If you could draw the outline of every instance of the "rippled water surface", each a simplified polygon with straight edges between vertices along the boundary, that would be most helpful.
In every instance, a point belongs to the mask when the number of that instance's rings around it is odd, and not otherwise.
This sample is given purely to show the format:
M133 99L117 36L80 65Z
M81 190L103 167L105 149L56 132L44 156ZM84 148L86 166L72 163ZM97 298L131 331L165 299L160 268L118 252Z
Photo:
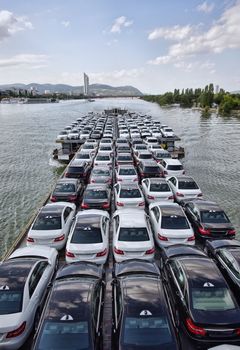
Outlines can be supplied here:
M239 152L240 140L240 119L232 117L226 118L220 117L213 114L209 117L202 117L199 111L176 108L161 109L158 105L135 99L103 99L92 103L81 101L62 102L58 104L22 105L0 105L0 180L0 255L5 252L54 184L62 169L54 166L54 162L50 161L52 150L56 148L55 139L59 131L78 117L90 111L101 111L105 108L112 107L123 107L129 110L151 115L172 127L181 138L180 144L185 147L186 156L183 162L187 173L192 175L198 182L205 196L218 202L227 212L238 231L240 233L239 206L240 191L239 186L240 162Z

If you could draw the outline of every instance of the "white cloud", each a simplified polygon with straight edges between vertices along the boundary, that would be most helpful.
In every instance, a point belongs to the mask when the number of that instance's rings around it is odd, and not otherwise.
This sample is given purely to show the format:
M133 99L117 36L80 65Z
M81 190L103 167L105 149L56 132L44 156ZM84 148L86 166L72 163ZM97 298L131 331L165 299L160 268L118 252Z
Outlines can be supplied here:
M197 10L200 12L208 13L212 12L213 8L214 10L215 4L213 3L209 3L209 5L207 1L204 1L204 2L200 4L197 6Z
M4 59L0 59L0 68L11 67L18 67L24 65L25 65L30 68L32 68L41 65L41 66L45 63L46 63L48 57L45 55L25 54L21 54L8 58Z
M2 10L1 12L0 10L0 41L16 33L17 32L22 31L28 29L33 29L33 25L32 24L26 17L22 16L17 16L15 15L11 12L6 10Z
M70 22L71 21L65 21L65 20L61 22L62 25L67 28L68 26L69 28Z
M174 25L176 26L165 28L157 28L149 34L148 38L149 40L153 40L161 38L173 40L181 40L185 38L191 34L194 28L189 25L184 26Z
M119 33L121 32L123 27L128 27L132 25L133 23L133 21L132 20L128 20L125 16L121 16L117 18L116 18L110 30L111 33Z
M207 32L199 32L182 39L177 40L176 38L177 43L170 46L167 53L163 56L160 56L147 62L151 64L164 64L179 61L179 58L190 57L201 54L220 53L228 49L235 49L240 48L240 1L237 1L234 6L225 10L220 19L213 24ZM172 27L173 31L176 27Z

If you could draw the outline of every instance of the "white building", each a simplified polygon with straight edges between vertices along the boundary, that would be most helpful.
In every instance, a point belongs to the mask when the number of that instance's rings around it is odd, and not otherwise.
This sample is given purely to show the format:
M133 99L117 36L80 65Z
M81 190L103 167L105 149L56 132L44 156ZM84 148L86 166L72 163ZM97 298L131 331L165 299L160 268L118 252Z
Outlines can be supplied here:
M84 95L87 96L88 96L89 90L89 78L87 74L85 72L84 74Z

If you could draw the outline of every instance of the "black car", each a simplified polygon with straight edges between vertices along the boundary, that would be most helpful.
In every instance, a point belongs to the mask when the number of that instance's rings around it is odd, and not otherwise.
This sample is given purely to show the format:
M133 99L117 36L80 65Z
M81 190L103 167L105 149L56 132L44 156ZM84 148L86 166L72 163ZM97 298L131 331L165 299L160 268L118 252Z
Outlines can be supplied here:
M240 307L235 297L217 266L203 251L196 247L179 244L163 249L161 260L161 266L164 283L174 314L177 325L178 325L180 334L185 334L195 348L206 349L219 344L230 343L236 345L240 345Z
M215 240L213 241L207 241L205 249L209 256L214 259L233 291L240 304L240 242L236 240Z
M60 178L62 179L58 180L56 185L51 195L50 199L52 202L63 201L73 202L73 203L77 204L83 190L83 186L81 182L77 179L71 178L73 179L64 178Z
M163 173L160 168L156 161L152 160L147 160L149 161L140 161L138 164L138 168L139 174L141 179L146 178L159 177L163 177Z
M78 349L97 350L102 349L102 322L104 291L103 271L102 267L92 263L82 262L77 262L65 266L58 272L48 297L34 340L33 350L59 350L64 349L73 350Z
M108 185L102 184L88 184L83 195L83 198L81 206L82 209L103 209L110 210L111 204L111 190Z
M147 350L158 350L162 349L167 350L175 350L179 349L175 328L170 307L166 298L160 276L159 269L155 263L135 259L116 264L113 272L114 278L112 284L112 297L113 303L112 308L113 312L112 345L112 349L117 350L138 350L142 349Z
M228 217L224 211L214 202L207 201L199 199L190 200L182 201L182 204L196 234L196 238L205 239L215 239L234 238L236 233L234 228Z
M84 161L73 160L67 167L64 176L68 178L77 178L85 182L87 182L89 174L91 170L91 166L88 162Z

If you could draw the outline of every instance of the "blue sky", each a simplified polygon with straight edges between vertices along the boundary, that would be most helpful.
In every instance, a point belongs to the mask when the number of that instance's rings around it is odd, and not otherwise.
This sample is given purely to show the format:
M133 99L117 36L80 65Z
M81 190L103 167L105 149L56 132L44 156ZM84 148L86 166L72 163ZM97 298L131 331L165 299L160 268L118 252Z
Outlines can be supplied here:
M175 88L202 87L211 82L231 91L240 89L240 0L167 0L83 0L42 0L38 2L31 0L0 0L0 84L21 82L26 83L36 82L64 83L74 85L83 85L83 71L89 75L91 83L106 83L114 86L132 85L147 93L161 93Z

